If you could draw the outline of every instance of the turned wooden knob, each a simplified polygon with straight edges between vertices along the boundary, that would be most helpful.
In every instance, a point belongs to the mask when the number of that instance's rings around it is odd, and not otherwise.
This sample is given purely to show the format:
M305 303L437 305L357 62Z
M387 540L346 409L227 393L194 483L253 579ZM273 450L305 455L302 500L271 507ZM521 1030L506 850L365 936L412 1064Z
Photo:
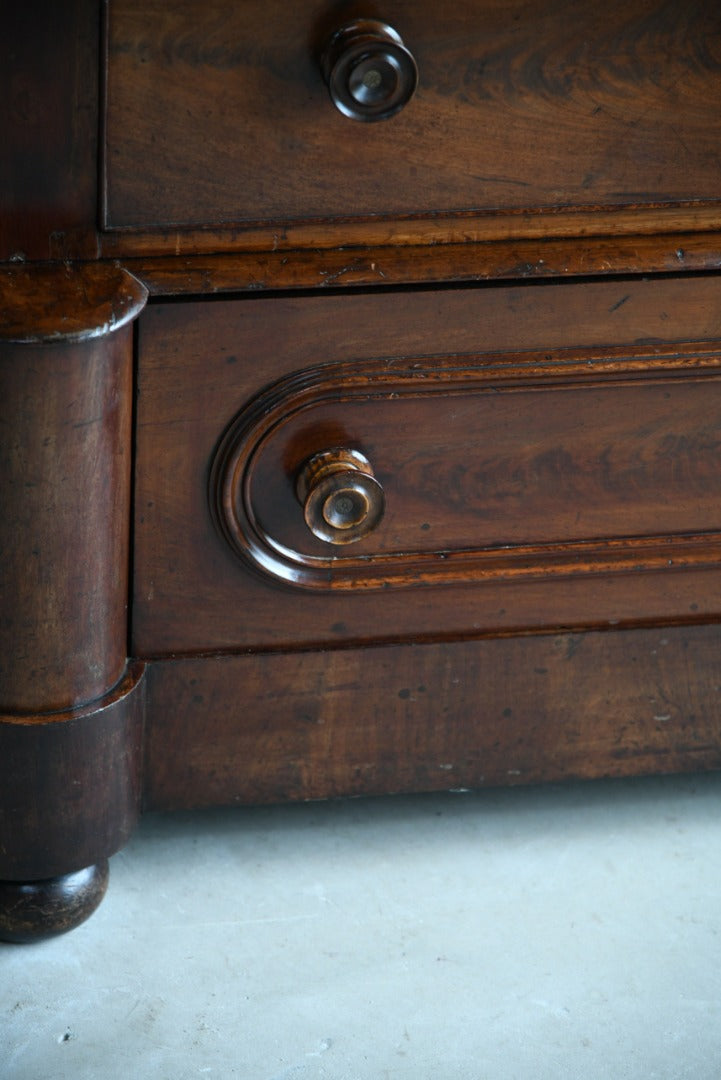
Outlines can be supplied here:
M356 120L373 121L386 119L394 115L406 105L414 93L419 78L416 63L397 32L387 24L373 19L358 19L333 33L321 57L322 69L334 104L345 115Z
M318 453L308 460L301 470L297 482L297 495L303 507L306 524L315 536L331 544L342 545L358 541L370 533L379 523L384 511L384 493L366 457L357 450L343 449L332 449Z

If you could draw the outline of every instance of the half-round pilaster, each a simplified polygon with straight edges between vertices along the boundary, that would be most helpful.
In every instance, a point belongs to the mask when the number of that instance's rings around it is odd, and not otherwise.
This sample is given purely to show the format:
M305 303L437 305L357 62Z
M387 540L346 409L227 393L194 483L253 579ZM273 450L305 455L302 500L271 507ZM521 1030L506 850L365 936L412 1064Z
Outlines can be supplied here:
M15 267L0 269L0 598L0 882L34 882L73 873L103 860L126 841L139 808L142 708L142 669L127 667L133 376L133 322L148 297L145 288L119 266L97 265Z

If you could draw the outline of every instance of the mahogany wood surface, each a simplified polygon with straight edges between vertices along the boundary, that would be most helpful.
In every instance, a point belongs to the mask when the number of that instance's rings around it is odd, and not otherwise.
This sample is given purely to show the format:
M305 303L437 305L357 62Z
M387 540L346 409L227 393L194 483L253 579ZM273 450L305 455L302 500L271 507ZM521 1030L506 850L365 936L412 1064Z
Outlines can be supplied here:
M566 210L626 211L638 218L640 209L670 209L677 222L692 222L697 209L706 209L719 222L718 155L721 121L715 104L721 91L721 13L703 0L674 4L626 0L531 3L527 0L459 0L443 6L416 0L388 0L382 13L415 55L421 75L412 103L389 121L365 125L348 119L332 106L317 59L330 32L344 22L349 8L315 0L289 5L282 0L248 0L240 6L209 0L200 7L189 0L110 0L108 22L105 225L111 229L276 223L279 237L285 224L422 216L453 214L511 215ZM575 222L576 234L588 232L587 221ZM553 221L544 221L543 231L554 233Z
M151 305L140 320L133 647L141 657L242 648L286 648L541 628L700 618L718 614L718 528L716 479L718 344L721 332L718 278L699 278L483 288ZM386 515L377 530L346 553L313 539L293 490L298 469L311 454L344 444L365 453L386 491ZM227 500L241 535L221 518Z
M366 589L423 582L473 581L476 574L506 573L546 574L592 570L590 551L608 541L603 569L622 548L634 570L646 563L638 538L654 537L664 563L679 553L673 538L703 544L721 540L717 485L719 352L687 346L612 349L568 355L569 351L473 357L380 360L315 366L282 380L241 411L222 444L211 486L217 497L216 513L228 539L249 562L284 581L310 588ZM384 494L385 513L351 548L337 549L347 538L343 531L329 539L308 524L305 493L299 489L309 463L321 455L342 455L346 443L357 452L372 453L371 471Z
M78 890L46 881L94 865L124 845L139 814L143 709L142 665L127 664L133 348L132 320L144 303L146 289L122 270L101 266L79 270L57 265L33 271L17 266L0 272L0 502L0 616L0 882L45 881L46 886L30 895L4 886L0 891L0 933L4 936L29 932L24 923L41 911L43 924L67 927L100 900L102 889Z
M102 862L75 872L35 882L14 882L0 881L0 940L18 944L34 943L75 928L92 914L104 897L107 887L109 869L107 859Z
M59 4L38 0L2 4L2 33L0 37L0 86L2 103L0 169L0 260L22 261L34 259L93 257L97 252L97 232L99 118L100 6L97 0L64 0Z
M479 281L570 278L588 276L711 271L721 268L721 235L714 233L682 233L658 236L590 237L581 244L574 238L513 241L393 245L336 249L302 249L201 255L126 257L123 264L142 280L152 295L191 295L267 291L447 283L462 284Z
M3 327L0 337L0 483L3 507L0 523L2 619L0 623L0 712L44 714L85 704L104 694L123 676L127 655L127 603L129 567L132 394L132 319L142 306L146 291L124 271L90 268L79 274L61 267L35 274L20 268L1 272Z
M719 727L718 626L524 637L457 643L183 660L150 664L148 674L149 716L146 806L158 809L407 791L436 790L721 767L721 731Z
M520 212L505 214L470 213L451 216L435 214L395 221L374 216L366 220L320 221L309 223L253 226L201 227L159 226L148 230L132 229L106 230L98 235L98 249L103 258L152 260L162 256L214 255L223 252L254 256L281 253L295 259L294 252L322 252L318 265L323 268L337 253L366 248L388 248L499 244L499 268L505 266L518 244L534 241L590 240L585 258L578 249L572 263L586 258L589 272L603 272L607 269L602 259L594 259L597 238L627 241L641 237L651 244L652 251L668 245L663 237L681 234L701 237L697 242L709 259L718 246L720 216L717 207L703 204L681 209L657 207L640 210L607 210L595 206L575 211Z
M0 709L6 712L43 712L69 708L94 700L121 677L126 661L126 617L128 570L130 462L127 447L130 419L129 330L120 330L113 344L0 347L0 407L4 419L1 462L3 501L0 529L3 618L0 633Z
M145 304L147 293L145 286L118 265L102 263L43 263L30 266L16 264L0 268L0 342L19 344L59 344L82 343L106 336L132 322Z
M117 687L89 706L42 716L22 717L0 715L0 756L3 782L0 791L0 881L36 881L79 870L107 857L125 845L138 819L141 801L142 737L145 706L142 664L132 664Z
M323 0L70 0L60 5L31 0L4 13L0 43L0 618L0 937L68 927L101 899L105 859L124 843L141 809L270 801L721 768L718 661L721 614L721 276L721 7L705 0L455 0L389 0L378 7ZM418 62L421 81L410 103L391 120L359 124L334 109L318 60L328 33L358 14L395 25ZM335 460L367 460L382 491L383 515L357 543L337 547L309 533L297 481L325 451Z

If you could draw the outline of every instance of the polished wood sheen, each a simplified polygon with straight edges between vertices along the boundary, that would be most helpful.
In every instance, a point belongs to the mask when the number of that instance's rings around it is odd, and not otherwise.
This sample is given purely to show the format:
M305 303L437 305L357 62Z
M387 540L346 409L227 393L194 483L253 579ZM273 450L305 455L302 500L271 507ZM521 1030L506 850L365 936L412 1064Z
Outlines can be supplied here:
M21 941L72 927L95 907L106 885L105 861L125 843L143 808L167 809L721 768L719 649L721 629L721 7L706 0L452 0L393 0L368 6L353 0L71 0L58 6L30 0L3 13L0 58L3 109L0 208L0 937Z
M30 268L18 263L0 269L0 344L81 344L105 337L132 323L142 309L147 299L147 288L128 272L114 264L41 264Z
M660 236L590 237L580 245L574 240L538 238L534 241L446 243L422 247L417 240L402 246L355 247L351 250L298 250L169 258L150 255L127 258L124 263L142 280L153 296L232 293L244 290L253 293L282 289L289 290L328 289L434 283L440 281L457 284L495 280L550 279L658 272L713 271L721 268L721 237L714 233L685 233ZM183 236L145 238L151 251L184 245Z
M637 538L656 538L664 563L680 552L673 536L706 533L705 542L720 541L716 488L719 442L716 381L721 370L721 353L657 346L645 352L642 348L472 357L383 360L311 368L280 382L240 412L218 454L218 519L240 553L283 580L310 587L365 588L459 579L484 576L521 554L526 572L532 571L533 546L538 548L536 573L583 572L608 539L603 570L621 541L631 566L645 561ZM317 451L301 466L308 449L341 431L363 447L372 447L386 485L388 509L382 524L368 503L379 487L375 477L358 482L332 458L362 451ZM350 498L364 498L355 529L332 528L324 499L333 497L338 483ZM353 551L338 553L327 546L355 541ZM294 490L303 505L303 522L294 504ZM318 470L317 485L305 475ZM320 463L330 457L327 474ZM438 432L429 446L428 431Z
M141 806L143 720L145 707L143 664L132 663L119 684L99 699L83 707L52 713L19 716L0 713L0 757L4 778L0 793L0 880L33 881L75 871L111 855L125 844L138 820Z
M341 546L361 540L372 532L379 524L385 510L385 499L382 487L376 479L370 462L360 451L341 447L319 451L311 456L296 473L296 495L302 507L305 524L313 535L327 544Z
M312 297L154 306L141 318L137 452L134 647L142 657L235 648L306 646L538 628L622 624L651 618L682 619L716 616L719 592L713 585L718 565L717 383L721 329L719 282L711 278ZM386 512L380 526L346 551L334 552L307 530L295 489L297 472L311 455L333 445L353 446L367 455L385 492Z
M334 104L345 117L364 122L376 122L389 119L402 110L412 98L418 82L418 72L415 60L394 28L376 19L356 18L333 30L320 56L320 64Z
M445 222L488 239L539 228L544 235L593 233L589 214L606 210L605 231L637 231L640 217L666 210L671 230L702 227L721 221L717 159L721 120L716 104L721 93L721 12L705 0L687 0L682 4L623 0L531 3L527 0L459 0L443 5L415 0L389 0L382 15L401 36L418 63L419 89L408 107L385 123L359 124L338 113L329 100L319 59L336 11L320 0L290 5L283 0L247 0L242 5L212 0L200 6L190 0L111 0L108 10L108 72L106 126L106 225L112 229L221 225L242 229L267 223L276 245L289 246L286 231L306 222L333 223L335 243L346 242L345 221L384 221L388 243L403 235L403 221L422 214L427 238L449 239Z
M128 621L133 341L132 322L144 304L147 290L121 268L92 265L81 269L60 265L29 269L19 265L0 270L0 552L0 770L0 936L15 941L69 929L88 915L103 897L106 875L84 870L98 865L126 842L140 812L143 713L143 667L128 661ZM82 880L66 877L84 871Z
M0 272L0 487L4 512L0 516L0 585L4 614L0 624L0 712L37 713L70 709L88 703L108 691L124 675L127 653L127 602L130 532L132 324L146 297L144 288L122 270L93 267L81 272L55 267L36 273L17 267Z
M29 883L0 882L0 940L17 944L29 944L73 930L94 912L105 895L108 881L108 862L104 859L101 863L58 877Z

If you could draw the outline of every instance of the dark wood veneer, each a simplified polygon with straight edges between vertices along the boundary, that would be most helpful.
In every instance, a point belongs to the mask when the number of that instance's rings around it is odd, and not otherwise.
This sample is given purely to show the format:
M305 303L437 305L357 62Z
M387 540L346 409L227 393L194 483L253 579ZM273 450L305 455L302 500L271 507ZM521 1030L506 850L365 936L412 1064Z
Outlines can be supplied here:
M712 232L646 236L589 237L580 245L575 237L486 242L446 243L421 246L418 236L405 245L354 246L341 249L288 249L208 255L182 255L168 260L170 239L145 238L151 253L164 246L165 254L136 255L124 258L124 264L143 281L153 295L196 295L283 290L301 290L445 283L463 285L469 282L539 280L618 275L714 271L721 267L721 235ZM186 253L189 239L176 233L171 244Z
M719 605L713 579L718 566L714 434L718 357L712 348L683 344L686 337L714 340L719 334L719 284L712 278L585 283L553 288L521 287L266 299L152 306L141 319L137 453L134 648L142 656L242 648L281 648L390 639L498 632L553 626L615 625L651 618L680 619L715 615ZM387 492L386 516L379 529L347 552L337 552L308 534L293 488L297 467L313 452L348 441L369 455ZM208 511L228 475L228 497L242 497L259 530L306 556L275 559L276 577L320 587L316 596L254 573L233 552ZM246 554L261 565L269 551L258 532L246 538ZM237 418L219 458L220 477L208 477L223 428ZM395 412L409 391L412 420ZM227 519L224 527L242 552L244 542ZM232 481L236 451L248 459ZM314 577L304 570L309 558L321 560ZM536 340L547 346L544 353L527 351Z
M105 224L111 228L282 223L286 225L383 217L391 239L396 219L422 215L441 238L444 225L437 215L474 213L490 218L569 210L606 210L624 231L624 215L669 209L678 222L691 223L700 209L720 218L717 147L721 128L716 102L721 92L720 14L707 0L688 0L682 5L577 0L571 11L562 0L548 0L541 6L522 0L458 0L441 6L417 0L388 0L382 16L397 29L417 59L421 80L413 101L391 121L369 125L350 122L331 105L319 63L331 13L322 0L289 5L283 0L247 0L242 4L126 0L109 5ZM332 11L343 26L343 6Z
M99 183L96 166L98 153L99 97L98 79L101 25L99 0L64 0L60 3L49 3L45 0L25 0L21 3L3 3L0 45L0 83L2 103L0 170L0 259L17 261L58 258L91 258L97 255L97 211Z
M155 809L366 794L515 784L655 772L721 768L721 738L717 719L721 686L717 678L718 626L521 637L440 644L171 661L150 664L148 675L149 709L156 719L149 732L147 802Z
M22 941L70 928L91 912L106 888L106 858L125 842L143 805L157 809L721 768L718 661L721 614L721 276L721 111L721 8L704 0L547 0L389 0L379 8L320 0L70 0L58 5L32 0L5 13L0 51L4 112L0 189L0 937ZM413 99L391 121L357 124L334 109L318 58L329 34L354 15L394 25L417 60L421 79ZM382 510L349 546L322 521L348 522L356 514L316 485L318 462L362 462L374 473L366 487Z
M132 320L144 303L146 290L124 271L97 266L77 271L60 266L34 272L17 267L0 272L0 310L4 316L0 339L0 406L2 418L0 465L3 487L3 512L0 516L0 586L4 609L0 627L0 711L17 713L54 712L83 705L101 696L123 676L127 654L127 600L129 575L132 396Z
M0 803L0 827L2 831L2 879L13 881L35 881L74 872L103 860L124 846L138 820L141 804L144 698L144 670L142 664L132 664L118 685L88 705L49 714L18 717L0 714L0 756L4 773Z
M122 269L93 265L80 270L60 265L29 270L18 266L0 272L0 470L3 510L0 516L0 886L0 935L13 940L63 930L86 917L103 896L105 876L85 868L98 865L125 843L140 811L143 712L143 665L128 663L128 592L129 588L133 335L132 321L145 302L146 289ZM82 871L80 880L52 881Z

